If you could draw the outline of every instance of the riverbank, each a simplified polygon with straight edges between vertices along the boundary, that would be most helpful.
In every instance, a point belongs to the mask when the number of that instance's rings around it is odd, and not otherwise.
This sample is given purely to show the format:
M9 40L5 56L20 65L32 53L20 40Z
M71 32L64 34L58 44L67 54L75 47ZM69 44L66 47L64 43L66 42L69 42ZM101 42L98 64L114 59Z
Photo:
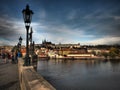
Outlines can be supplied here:
M49 57L41 58L37 58L40 60L48 60L53 59L57 60L55 59L60 60L120 60L120 57L112 58L108 57L110 58L106 58L102 56L101 57L97 56L87 57L70 57L66 56L68 57L55 57L47 58Z

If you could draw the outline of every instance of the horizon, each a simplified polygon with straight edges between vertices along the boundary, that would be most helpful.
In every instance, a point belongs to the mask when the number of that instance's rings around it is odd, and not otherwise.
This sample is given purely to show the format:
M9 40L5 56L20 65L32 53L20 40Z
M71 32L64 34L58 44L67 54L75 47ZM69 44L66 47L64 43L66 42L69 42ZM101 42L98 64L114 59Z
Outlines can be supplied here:
M55 43L51 42L51 43L56 45L65 44L80 44L80 46L120 46L120 44L95 44L97 45L89 44L90 45L86 44L76 43ZM13 45L0 45L0 47L5 47L3 46L8 47L6 46L10 47L8 46L12 47L11 46L13 47L18 45L17 44ZM43 43L35 43L35 45L41 45ZM24 44L20 45L26 47L26 45Z
M86 0L36 0L14 0L11 2L7 0L2 0L0 4L0 11L1 9L0 16L0 46L3 45L13 45L13 46L17 44L19 40L18 40L20 36L23 38L22 45L26 45L26 31L24 23L22 14L22 10L26 8L26 4L29 4L30 8L34 13L32 17L31 26L33 30L33 41L35 41L35 43L41 43L43 39L46 39L55 43L60 44L58 43L75 44L80 43L80 45L113 45L117 44L120 45L120 6L120 1L118 0L90 0L92 1Z

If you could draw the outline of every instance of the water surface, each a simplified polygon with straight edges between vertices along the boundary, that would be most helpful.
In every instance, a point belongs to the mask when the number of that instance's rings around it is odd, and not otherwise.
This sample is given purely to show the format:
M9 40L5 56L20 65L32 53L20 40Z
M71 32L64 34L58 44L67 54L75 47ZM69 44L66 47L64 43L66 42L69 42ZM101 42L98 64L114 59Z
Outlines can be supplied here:
M97 60L51 60L47 61L46 60L42 61L39 61L38 64L37 70L39 74L40 74L49 82L58 90L120 90L120 60L109 61Z

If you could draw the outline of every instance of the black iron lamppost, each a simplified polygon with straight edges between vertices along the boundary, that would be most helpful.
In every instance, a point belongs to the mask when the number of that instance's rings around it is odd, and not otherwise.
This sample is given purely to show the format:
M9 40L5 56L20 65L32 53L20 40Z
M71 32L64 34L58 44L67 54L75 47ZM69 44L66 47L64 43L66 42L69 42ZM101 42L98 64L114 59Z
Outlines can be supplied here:
M21 52L21 48L22 40L23 40L21 36L20 35L19 42L19 46Z
M33 31L31 26L31 29L29 30L31 30L29 34L30 36L29 39L31 44L32 42L32 37Z
M20 35L19 41L17 45L17 51L20 51L21 50L22 38Z
M19 44L22 44L22 40L23 40L21 36L20 36L19 40Z
M29 28L31 23L33 11L29 9L29 5L26 5L26 9L23 9L22 14L23 12L23 17L26 29L26 57L24 65L27 66L31 65L30 64L29 51L29 36L28 38L29 32Z
M33 32L32 27L31 27L29 35L30 45L30 53L31 57L33 53L32 54L33 50L32 45L33 47L32 40L32 36Z

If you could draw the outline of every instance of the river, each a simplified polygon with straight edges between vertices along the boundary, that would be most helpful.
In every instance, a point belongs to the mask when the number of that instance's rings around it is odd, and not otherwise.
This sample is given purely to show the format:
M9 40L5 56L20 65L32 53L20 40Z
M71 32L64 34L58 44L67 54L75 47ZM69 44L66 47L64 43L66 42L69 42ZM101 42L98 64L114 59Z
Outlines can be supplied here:
M120 90L120 60L114 60L110 61L110 60L105 61L101 60L48 60L50 61L44 60L39 60L38 63L37 68L37 72L41 75L49 82L58 90Z

